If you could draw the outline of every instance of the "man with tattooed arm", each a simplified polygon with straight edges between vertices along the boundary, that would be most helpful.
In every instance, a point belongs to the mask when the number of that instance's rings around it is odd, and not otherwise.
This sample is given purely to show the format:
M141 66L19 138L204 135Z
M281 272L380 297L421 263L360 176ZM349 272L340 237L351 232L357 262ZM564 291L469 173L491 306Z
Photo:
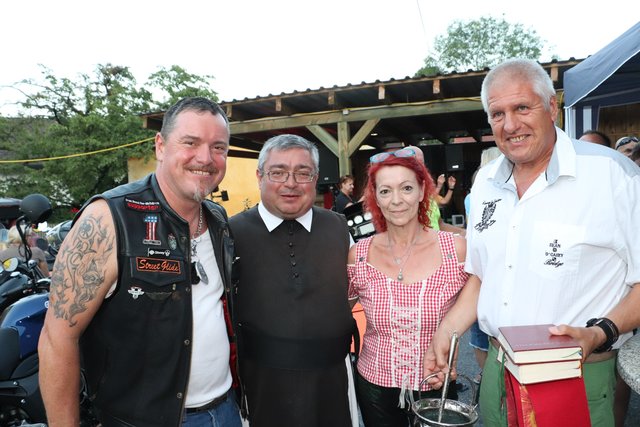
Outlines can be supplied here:
M225 209L204 198L219 185L225 174L230 135L227 117L218 105L204 98L183 98L166 112L161 130L155 137L157 171L139 181L121 186L91 198L80 211L58 254L52 277L50 304L39 343L41 388L50 427L79 425L79 395L81 365L86 374L89 395L102 426L241 426L239 411L232 391L235 339L230 327L230 277L233 249Z

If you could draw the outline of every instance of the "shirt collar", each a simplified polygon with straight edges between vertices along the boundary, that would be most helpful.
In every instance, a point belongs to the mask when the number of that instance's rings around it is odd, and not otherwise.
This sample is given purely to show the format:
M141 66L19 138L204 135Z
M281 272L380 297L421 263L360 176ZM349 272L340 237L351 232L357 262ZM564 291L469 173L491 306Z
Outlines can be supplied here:
M546 179L549 185L553 184L561 176L576 177L576 152L572 141L566 133L556 126L556 140L550 160L546 170ZM488 179L495 181L498 186L507 183L510 179L512 175L513 163L503 155L489 167Z
M258 212L269 232L273 231L276 228L284 221L282 218L278 217L270 212L262 203L258 203ZM311 231L311 227L313 215L313 209L309 209L306 213L296 219L297 223L298 222L309 232Z

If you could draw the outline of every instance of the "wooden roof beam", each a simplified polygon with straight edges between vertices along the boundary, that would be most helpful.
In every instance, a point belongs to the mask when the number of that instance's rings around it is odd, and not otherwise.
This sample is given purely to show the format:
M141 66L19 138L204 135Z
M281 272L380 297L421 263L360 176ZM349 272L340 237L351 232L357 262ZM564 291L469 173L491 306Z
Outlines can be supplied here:
M386 90L386 86L384 84L380 84L379 86L378 84L377 97L378 101L379 101L384 104L390 105L392 102L391 98Z
M334 90L327 92L327 104L330 109L335 110L341 110L343 107L341 102L339 102L337 94L335 90Z
M373 119L378 119L434 115L453 112L472 111L482 110L479 98L467 99L448 101L424 102L409 104L397 104L376 106L347 110L283 117L273 117L243 121L235 121L230 123L231 133L236 134L250 133L307 126L317 126L337 123L341 121L365 121Z
M295 113L288 105L284 102L283 97L277 97L275 100L275 110L278 115L282 115L289 116Z

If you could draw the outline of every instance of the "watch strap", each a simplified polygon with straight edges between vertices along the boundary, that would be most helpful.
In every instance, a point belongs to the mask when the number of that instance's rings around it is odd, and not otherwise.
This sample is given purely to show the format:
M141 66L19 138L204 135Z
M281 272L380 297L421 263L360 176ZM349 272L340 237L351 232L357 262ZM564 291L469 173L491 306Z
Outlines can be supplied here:
M606 339L604 343L593 351L595 353L601 353L605 352L610 351L613 345L617 340L619 336L619 331L617 327L614 322L607 318L592 318L587 322L586 327L591 327L596 326L602 329L606 335Z

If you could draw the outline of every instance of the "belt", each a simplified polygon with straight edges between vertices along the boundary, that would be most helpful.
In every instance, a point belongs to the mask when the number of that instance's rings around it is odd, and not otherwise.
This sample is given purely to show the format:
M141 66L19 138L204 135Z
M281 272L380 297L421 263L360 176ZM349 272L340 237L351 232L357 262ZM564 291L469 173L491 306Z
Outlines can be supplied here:
M617 353L617 349L601 353L592 353L589 355L584 363L595 363L605 361L610 359L616 357ZM499 342L495 337L489 336L489 340L492 345L497 349L501 347Z
M197 413L207 411L214 409L225 401L226 401L229 391L214 399L210 402L201 406L192 408L185 408L186 413L189 414Z

